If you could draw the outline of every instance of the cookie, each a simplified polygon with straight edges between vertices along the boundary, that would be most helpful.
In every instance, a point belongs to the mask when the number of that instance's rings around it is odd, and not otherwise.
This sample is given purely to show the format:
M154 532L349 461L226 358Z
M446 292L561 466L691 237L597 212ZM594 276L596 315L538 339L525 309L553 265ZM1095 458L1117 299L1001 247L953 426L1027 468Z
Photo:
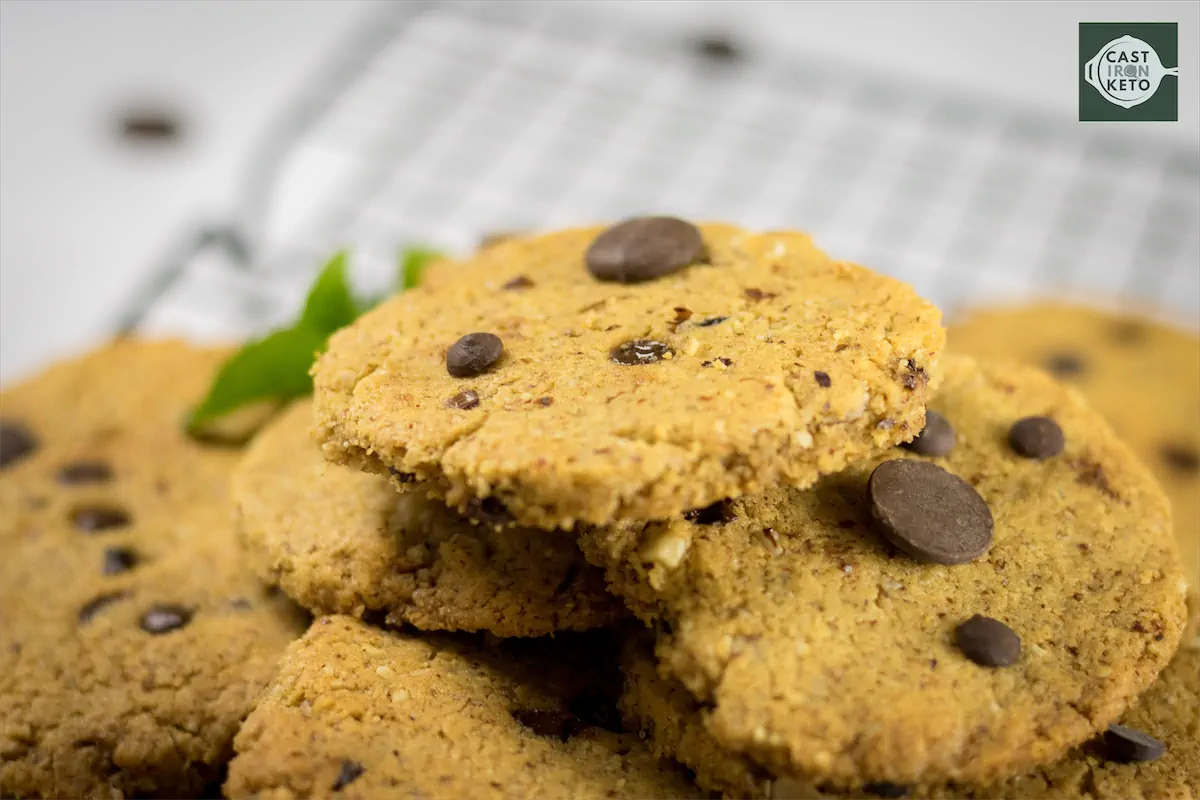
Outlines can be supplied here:
M1200 598L1200 338L1194 333L1157 323L1145 317L1062 303L1046 302L1031 305L977 310L951 330L950 343L953 350L982 357L1007 358L1040 366L1081 391L1158 478L1171 501L1176 534L1187 570L1195 629Z
M621 732L615 701L620 682L607 633L562 634L552 639L487 641L477 636L415 635L375 628L347 616L322 617L283 657L278 675L237 737L225 791L228 797L501 798L669 798L701 796L678 768L661 762L635 734Z
M858 266L831 260L799 233L751 234L723 224L694 227L678 220L664 227L588 228L508 240L440 269L438 281L390 299L335 335L315 367L315 416L327 459L375 472L414 475L457 509L485 500L522 523L542 527L667 517L782 481L799 486L916 434L923 422L924 406L944 339L939 312L903 284Z
M602 572L586 562L572 538L527 527L497 531L493 526L474 524L418 490L398 494L388 478L327 463L311 436L311 403L297 403L257 437L233 477L233 494L242 534L258 574L316 613L385 614L390 624L408 623L425 630L485 630L500 636L540 636L559 630L579 630L608 624L625 615L624 605L607 592Z
M191 443L161 417L141 429L84 420L90 398L103 395L107 385L67 378L69 367L50 370L72 393L62 397L38 388L47 406L20 408L40 442L34 450L4 466L0 485L0 697L0 794L19 797L200 796L219 784L232 749L232 738L287 644L303 631L304 617L288 600L270 594L244 565L230 521L228 483L237 451ZM212 368L206 353L175 349L177 359L205 374ZM144 395L153 407L153 392L122 385L113 391ZM11 395L25 397L28 386L17 386ZM178 363L171 368L180 376L188 372ZM147 374L140 377L152 383L162 376Z
M677 757L693 769L702 788L730 797L765 798L863 797L952 798L1005 798L1009 800L1048 800L1052 798L1103 798L1107 800L1141 800L1151 798L1195 798L1200 792L1200 651L1182 649L1153 684L1120 718L1120 723L1157 739L1165 745L1165 754L1154 762L1120 763L1100 737L1070 751L1062 759L1019 776L988 785L959 784L907 785L880 783L841 792L812 780L778 779L746 757L723 750L705 728L701 709L692 695L676 682L660 677L651 649L631 643L622 654L626 680L621 706L630 726L639 729L662 757Z
M946 457L929 457L901 447L826 478L807 491L778 490L720 505L690 519L586 531L580 540L586 556L606 568L611 584L641 616L662 620L657 653L667 674L681 681L706 708L705 727L723 748L751 759L778 776L808 775L832 785L996 780L1053 760L1112 721L1154 679L1176 649L1185 619L1184 583L1165 497L1151 475L1077 394L1032 368L946 357L943 386L930 404L955 430L955 445ZM1041 415L1052 418L1063 434L1062 452L1042 457L1021 456L1011 446L1013 423ZM978 550L977 536L990 525L990 539L983 553L964 563L950 557ZM928 531L941 531L952 547L928 540Z

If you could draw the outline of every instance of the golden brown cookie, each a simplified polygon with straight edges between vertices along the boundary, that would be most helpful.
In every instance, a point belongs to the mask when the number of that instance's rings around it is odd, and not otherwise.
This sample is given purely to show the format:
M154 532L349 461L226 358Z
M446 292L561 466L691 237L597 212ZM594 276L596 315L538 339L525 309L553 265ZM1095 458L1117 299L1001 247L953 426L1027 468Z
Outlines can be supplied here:
M500 636L541 636L560 630L580 630L607 624L625 615L624 605L607 592L602 572L585 561L573 538L532 528L496 529L492 526L475 524L418 490L398 493L387 478L328 463L311 437L311 403L298 402L255 439L233 479L234 502L252 563L261 576L316 613L385 613L390 624L408 623L425 630L485 630Z
M1165 496L1150 474L1077 394L1029 367L945 358L944 383L930 405L956 429L955 446L946 457L923 457L899 448L824 479L807 491L777 490L707 509L692 519L587 531L580 541L587 557L607 569L611 585L640 614L666 623L657 648L663 668L706 706L705 727L723 749L744 755L779 776L806 775L833 785L995 780L1055 759L1111 722L1156 676L1173 654L1185 622L1184 583ZM901 491L883 496L890 537L939 530L955 535L971 533L980 522L969 498L985 502L993 521L993 540L983 556L962 564L923 563L891 544L876 521L881 487ZM1010 438L1015 422L1039 414L1054 418L1063 435L1063 450L1039 459L1018 455ZM1000 640L965 635L962 626L978 614L996 621L1021 640L1015 653ZM928 480L926 473L959 477L947 486Z
M148 415L146 426L106 425L87 404L107 389L105 382L71 377L69 367L59 367L4 396L41 397L42 405L20 405L21 420L38 436L36 448L3 466L0 477L0 795L22 797L201 796L220 781L236 731L288 642L303 631L302 615L285 598L272 596L244 565L230 520L228 481L237 453L190 442L156 410L150 389L142 390ZM212 367L207 353L172 347L176 362L189 360L203 378ZM63 395L47 390L51 380L59 382ZM116 391L135 396L140 391L126 385ZM187 373L177 362L171 374ZM89 358L75 362L88 371Z
M726 225L704 225L693 239L662 241L651 236L603 248L607 267L644 264L676 271L632 283L598 279L588 270L603 228L585 228L502 242L440 272L441 279L393 298L336 334L314 369L316 421L327 459L373 471L414 474L457 508L485 500L505 508L517 521L541 527L663 517L782 481L799 486L912 436L922 424L924 404L944 340L939 312L903 284L858 266L829 259L801 233L752 234Z
M229 797L483 798L681 798L701 795L676 766L661 762L635 734L621 733L615 702L620 680L607 633L562 634L552 639L496 640L446 635L417 636L374 628L348 616L318 618L307 634L287 651L275 680L239 734L225 790Z
M1121 716L1120 723L1154 737L1166 745L1166 752L1159 760L1126 764L1112 758L1101 737L1071 751L1062 759L1019 776L988 785L958 784L926 785L874 784L844 792L820 785L817 781L792 778L780 780L747 758L723 750L706 730L700 705L679 683L659 676L651 649L630 641L622 654L626 681L620 705L631 727L640 727L648 741L663 758L678 758L692 768L701 787L728 797L785 798L848 797L964 798L1020 800L1087 798L1114 800L1186 799L1200 796L1200 651L1182 649L1149 689Z
M1191 586L1194 621L1200 619L1196 606L1200 598L1200 338L1194 333L1155 322L1146 317L1057 302L1047 302L1027 305L976 310L951 330L949 344L954 350L981 357L1014 359L1042 367L1081 391L1158 478L1171 501L1175 530Z

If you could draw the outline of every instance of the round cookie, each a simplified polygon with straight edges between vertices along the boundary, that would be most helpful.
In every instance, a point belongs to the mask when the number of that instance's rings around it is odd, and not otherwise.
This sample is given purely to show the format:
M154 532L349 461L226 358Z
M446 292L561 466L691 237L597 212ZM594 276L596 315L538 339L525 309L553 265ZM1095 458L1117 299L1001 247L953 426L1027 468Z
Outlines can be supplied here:
M304 401L293 406L257 437L233 477L233 494L243 538L258 574L316 613L386 613L389 624L407 623L425 630L485 630L500 636L533 636L605 625L625 615L624 605L606 591L602 572L585 561L573 538L535 529L513 528L497 531L493 526L474 524L416 488L399 494L387 478L328 463L311 437L312 405Z
M125 432L97 441L42 446L37 454L7 470L0 484L0 539L5 555L0 561L0 705L5 709L0 739L0 785L7 797L200 796L220 779L234 733L268 679L284 646L303 630L301 616L284 598L271 596L244 565L229 521L227 484L233 455L186 446L173 432L165 436ZM85 483L63 483L64 466L89 464L88 474L108 476Z
M621 702L623 715L664 758L677 758L694 770L699 786L727 797L760 798L883 797L1033 800L1100 798L1107 800L1143 800L1169 798L1183 800L1200 794L1200 650L1181 650L1149 689L1121 716L1119 723L1157 738L1167 747L1164 756L1155 761L1125 764L1113 759L1099 738L1072 750L1062 759L1014 778L987 785L964 784L910 785L880 783L841 792L811 780L779 779L745 757L723 750L706 730L698 703L680 684L659 676L651 647L632 642L626 644L621 661L626 680Z
M949 345L956 351L980 357L1013 359L1040 366L1079 390L1153 472L1164 487L1171 502L1175 531L1191 586L1193 629L1200 618L1197 607L1200 598L1200 337L1190 332L1160 324L1146 317L1057 302L975 310L949 332Z
M1174 653L1185 620L1184 583L1165 497L1149 473L1077 394L1028 367L946 358L943 385L930 405L956 429L956 446L946 457L923 457L901 448L854 466L803 491L781 489L734 501L694 519L585 531L580 542L587 557L606 568L611 585L640 614L666 623L657 648L662 667L706 706L705 726L722 748L749 758L778 776L806 775L833 785L996 780L1056 758L1109 723L1153 680ZM957 475L985 501L995 522L993 544L978 560L954 565L923 563L890 546L871 517L867 482L879 463L911 458ZM977 614L1000 621L1021 637L1020 655L1011 666L982 666L955 645L955 630ZM1065 450L1044 460L1018 456L1009 445L1009 431L1018 419L1051 416L1065 433ZM908 486L931 526L955 519L956 506L937 508L919 483Z
M462 798L677 798L702 796L677 767L660 762L636 734L618 732L621 723L614 704L619 687L610 639L605 633L561 635L555 638L484 642L475 637L425 636L376 629L348 616L318 618L306 635L287 650L275 679L237 737L225 792L230 798L263 797Z
M944 339L939 312L900 282L824 255L801 233L749 233L726 225L702 225L698 262L652 280L626 284L594 278L585 262L602 228L585 228L505 241L440 270L438 281L390 299L335 335L315 368L315 417L327 459L373 471L415 474L456 508L484 500L505 508L519 522L546 528L633 518L663 518L781 481L799 486L912 436L919 430ZM464 335L495 334L503 345L498 361L474 365L475 377L453 377L447 369L447 353ZM610 240L604 257L615 264Z

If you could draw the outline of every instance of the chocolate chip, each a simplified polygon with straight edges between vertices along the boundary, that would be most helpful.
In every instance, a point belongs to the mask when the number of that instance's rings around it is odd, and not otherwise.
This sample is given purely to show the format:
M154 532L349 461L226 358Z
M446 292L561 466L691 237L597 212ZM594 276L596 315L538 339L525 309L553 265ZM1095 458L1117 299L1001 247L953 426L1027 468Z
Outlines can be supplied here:
M829 388L831 385L831 379L829 375L822 371L814 371L813 375L818 385L824 388Z
M955 644L967 658L979 665L996 667L1013 665L1020 658L1021 642L1019 636L1010 628L1000 621L977 614L959 625L955 631Z
M701 365L703 367L712 367L716 363L721 363L723 366L728 367L732 366L734 362L730 359L725 357L719 357L715 359L703 361Z
M864 784L863 790L868 793L878 797L891 799L902 798L908 795L909 791L909 787L885 781L879 782L871 782Z
M897 459L884 462L873 471L868 481L867 491L873 517L884 535L891 543L917 560L942 564L960 564L970 562L986 552L992 542L994 523L990 508L971 485L933 463L910 459Z
M1042 416L1034 416L1021 419L1012 426L1009 433L1009 444L1014 451L1023 457L1040 460L1052 457L1062 452L1065 442L1062 430L1051 418Z
M578 719L572 715L558 711L533 709L512 711L512 716L525 727L537 735L557 738L565 742L583 727Z
M29 428L21 423L9 421L0 421L0 469L6 468L34 452L39 444L37 439Z
M698 525L726 524L738 519L729 500L720 500L706 507L686 511L683 516L688 521Z
M544 396L537 399L538 404L544 407L548 407L553 405L554 401L553 397L548 396Z
M904 387L909 390L914 390L920 385L928 385L928 377L925 369L908 364L907 371L902 377L901 382Z
M575 717L582 726L592 726L616 733L625 732L615 698L595 689L591 689L571 699L567 705L568 712Z
M755 302L773 298L777 296L776 293L763 291L763 290L755 288L748 288L744 290L744 296L748 299Z
M673 217L644 217L624 221L602 232L590 245L585 256L586 268L597 280L627 283L636 283L655 279L670 274L707 258L701 232L692 224Z
M447 352L446 361L447 370L451 376L458 378L474 377L483 373L499 360L503 351L503 344L500 338L494 334L477 332L465 335L455 342Z
M501 286L503 290L511 291L522 290L533 287L535 285L533 280L524 275L520 275L511 279Z
M912 441L901 444L904 448L921 455L937 457L946 456L954 449L956 442L956 434L954 429L945 417L934 411L927 409L924 429Z
M674 352L670 346L662 342L646 339L639 339L625 342L613 348L610 353L610 360L617 364L624 365L641 365L653 363L663 359Z
M1046 357L1045 364L1048 371L1060 378L1067 378L1081 374L1084 370L1084 364L1081 358L1071 353L1056 353Z
M717 316L713 317L707 318L697 323L695 323L697 327L710 327L721 323L727 320L729 316Z
M347 759L343 759L337 778L331 787L331 791L338 791L353 782L366 772L365 767L358 762Z
M85 532L93 533L126 526L130 524L131 519L127 512L119 508L103 506L90 506L77 509L73 512L71 519L75 527Z
M1200 454L1194 449L1185 446L1173 444L1162 445L1160 452L1161 457L1168 466L1177 471L1190 473L1200 470Z
M68 464L62 467L58 474L58 482L67 485L75 485L87 483L103 483L111 480L113 476L112 471L107 463L99 461L80 461Z
M1112 724L1103 735L1103 740L1107 759L1123 763L1130 763L1154 761L1164 755L1166 750L1164 743L1140 731L1122 725Z
M673 309L675 316L673 321L677 324L680 324L687 321L693 316L693 312L689 309L685 307L674 307Z
M107 576L119 574L131 570L140 560L138 554L133 549L126 547L109 547L104 552L102 573Z
M111 604L128 596L128 592L122 591L115 591L106 593L99 595L91 600L82 607L78 613L78 619L81 624L85 624L91 621L98 613Z
M184 627L191 621L194 611L184 606L176 604L155 604L142 615L139 623L142 630L153 635L161 635Z
M478 395L474 390L465 390L451 397L446 403L447 407L463 410L469 410L478 406L480 402Z

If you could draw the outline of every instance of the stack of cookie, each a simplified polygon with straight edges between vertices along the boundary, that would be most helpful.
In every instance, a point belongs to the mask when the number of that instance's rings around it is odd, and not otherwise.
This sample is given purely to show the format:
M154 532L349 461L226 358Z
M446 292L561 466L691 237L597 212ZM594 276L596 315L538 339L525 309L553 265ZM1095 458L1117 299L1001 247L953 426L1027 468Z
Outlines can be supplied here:
M5 395L5 509L22 506L20 519L5 520L0 613L21 635L4 653L3 792L19 796L185 794L207 785L233 750L223 791L232 797L1176 797L1200 794L1200 653L1183 636L1195 564L1183 568L1163 487L1082 396L1039 369L947 352L940 312L902 283L823 254L807 236L644 217L614 226L503 240L462 261L435 264L421 287L385 302L334 336L314 367L315 395L276 416L244 451L189 441L157 421L176 411L187 381L164 374L161 388L127 397L134 377L92 364L122 394L101 413L63 413L93 381L40 378ZM59 475L106 464L112 495L83 496ZM80 527L79 517L130 510L151 528ZM274 589L314 615L299 639L293 616ZM92 576L91 540L108 538L102 578ZM80 455L65 459L48 440L65 428ZM961 351L985 349L965 327ZM247 569L261 580L255 593L243 588ZM1176 531L1194 550L1194 524Z

